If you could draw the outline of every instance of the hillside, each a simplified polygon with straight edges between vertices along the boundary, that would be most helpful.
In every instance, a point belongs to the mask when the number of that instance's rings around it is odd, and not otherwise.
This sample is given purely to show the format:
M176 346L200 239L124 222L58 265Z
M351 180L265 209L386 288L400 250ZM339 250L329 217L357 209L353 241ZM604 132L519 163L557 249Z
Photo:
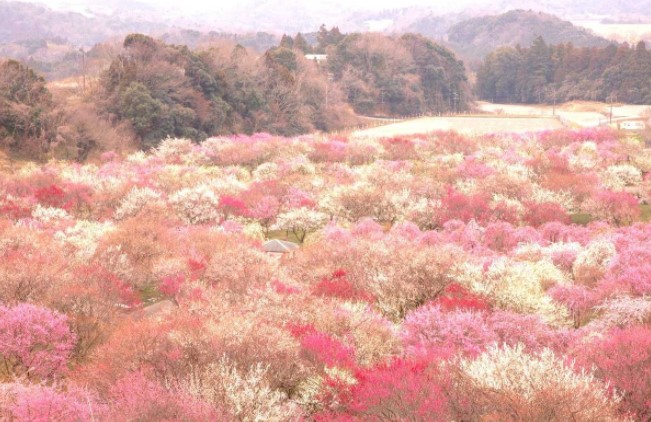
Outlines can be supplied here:
M520 10L515 10L499 15L474 18L453 25L448 32L448 41L454 49L468 59L479 59L501 46L530 45L537 37L542 36L548 44L571 43L578 47L591 47L596 46L603 47L609 44L608 41L553 15L539 12Z
M90 14L80 11L62 11L31 3L0 1L0 53L0 59L5 58L19 60L27 64L41 74L48 80L62 79L77 75L81 72L82 56L80 49L85 49L86 72L91 72L104 65L120 49L119 44L121 38L130 33L136 32L159 37L166 42L192 47L225 39L262 52L277 44L279 39L278 35L258 31L254 33L228 33L214 30L198 31L161 23L164 18L152 9L148 16L142 7L134 7L130 14L122 9L99 8L99 12Z
M651 13L651 0L630 1L624 0L580 0L576 1L556 0L507 0L500 3L504 7L533 8L531 9L541 10L567 18L574 16L605 16L617 19L636 16L649 16Z
M122 18L99 14L88 16L81 13L68 11L57 11L45 6L22 2L11 2L0 0L0 59L5 58L19 60L26 63L50 80L69 77L79 73L82 63L81 48L87 53L94 45L118 38L132 32L141 32L151 34L162 34L172 28L149 20L139 20L135 18ZM97 55L91 59L101 59ZM97 51L88 54L94 55Z
M203 31L249 32L254 31L277 32L309 32L322 24L335 25L346 31L379 30L393 32L413 32L415 28L410 28L440 17L457 23L461 14L470 17L502 13L514 9L530 9L554 14L565 20L588 19L634 20L648 18L651 13L650 0L633 2L624 0L612 1L600 0L594 1L582 0L569 2L561 0L460 0L453 2L433 2L429 0L407 0L398 7L395 2L384 0L360 3L341 0L325 0L318 2L306 2L295 0L241 0L237 2L205 2L197 0L186 0L181 8L171 0L142 0L138 1L116 0L30 0L62 12L72 12L90 17L109 16L114 20L131 22L155 20L158 25L185 27Z
M430 13L420 17L415 21L406 26L406 30L418 33L433 39L440 40L447 38L447 35L450 28L464 18L456 15L443 15L443 16Z
M369 33L365 34L349 34L334 45L327 46L328 58L328 69L346 94L348 101L357 113L367 115L412 115L427 112L435 113L466 110L470 101L465 68L453 52L419 35L406 34L398 38Z

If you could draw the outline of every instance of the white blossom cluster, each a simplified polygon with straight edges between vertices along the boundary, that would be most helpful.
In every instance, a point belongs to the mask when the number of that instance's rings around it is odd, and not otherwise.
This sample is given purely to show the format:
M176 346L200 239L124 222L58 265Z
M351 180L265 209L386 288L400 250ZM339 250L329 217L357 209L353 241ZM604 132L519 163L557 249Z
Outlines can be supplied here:
M160 143L153 153L154 156L162 159L167 162L168 162L183 158L184 162L192 163L196 161L191 159L191 155L195 148L193 143L190 139L180 138L167 138Z
M623 164L610 166L602 173L601 181L604 186L612 190L621 191L628 187L636 186L642 182L642 175L639 169L629 164Z
M126 182L125 178L129 174L125 172L119 177L112 175L101 174L97 166L91 164L87 164L82 166L62 166L58 176L64 181L72 183L91 186L96 192L111 191L115 190Z
M578 212L578 207L577 202L574 196L571 192L560 190L554 191L543 187L533 182L530 199L534 202L539 203L547 203L552 202L560 204L567 212Z
M78 262L87 262L92 258L95 253L100 240L107 234L115 230L114 224L110 222L101 222L82 220L78 220L73 227L68 227L63 231L59 231L55 234L55 238L60 241L73 246L75 251L74 255Z
M279 230L288 230L292 231L297 230L308 232L322 228L326 224L329 219L327 215L319 211L313 210L305 207L301 207L287 211L278 215L274 229Z
M634 154L631 158L631 162L639 169L644 172L651 172L651 154L649 154L647 149L647 151L641 151L640 153Z
M570 169L574 171L583 171L595 168L599 162L599 156L596 143L591 141L587 141L582 143L578 149L569 159Z
M260 182L273 180L277 178L279 169L277 164L273 162L267 162L260 165L252 172L252 176L255 181L260 181Z
M149 158L149 156L143 151L137 151L130 154L126 157L126 161L129 163L136 164L143 164L147 162Z
M219 361L211 365L202 372L193 372L183 384L183 389L195 397L218 406L224 404L230 412L237 420L245 422L286 421L299 420L300 412L298 406L287 398L286 393L270 388L267 378L269 367L259 363L250 367L244 372L238 370L234 362L223 356Z
M573 272L575 276L579 273L593 269L601 272L605 271L609 264L615 257L617 252L614 244L609 240L603 237L594 240L579 252L573 266Z
M212 189L203 183L194 187L180 190L172 194L169 198L169 202L176 212L178 216L188 224L196 224L219 220L220 216L218 209L219 199Z
M507 346L493 346L474 360L464 360L460 363L460 367L465 374L470 377L475 385L482 388L507 394L512 394L530 401L536 399L539 394L549 391L576 399L576 403L570 400L570 405L576 407L576 411L590 414L593 410L589 408L585 409L583 401L608 407L616 402L610 395L606 386L599 381L593 374L584 372L576 372L572 366L566 364L547 348L535 355L529 354L524 351L524 347L520 344L513 347ZM594 420L601 420L598 412L603 409L595 408Z
M243 191L248 187L247 183L235 174L231 174L216 178L210 178L203 184L218 195L236 195Z
M566 308L553 302L552 298L545 294L545 286L550 285L568 283L566 275L550 261L546 259L534 262L526 261L516 261L506 258L499 258L494 261L487 271L482 272L481 268L468 264L459 268L458 281L477 293L493 297L500 308L520 313L535 313L548 323L557 326L564 326L569 324L569 314Z
M44 207L39 204L37 204L32 211L32 217L36 220L42 223L48 223L53 221L62 220L69 220L73 218L63 209L51 207Z
M134 187L121 201L115 213L115 219L119 220L136 215L144 206L150 206L163 205L164 203L161 199L161 194L153 189L146 187Z

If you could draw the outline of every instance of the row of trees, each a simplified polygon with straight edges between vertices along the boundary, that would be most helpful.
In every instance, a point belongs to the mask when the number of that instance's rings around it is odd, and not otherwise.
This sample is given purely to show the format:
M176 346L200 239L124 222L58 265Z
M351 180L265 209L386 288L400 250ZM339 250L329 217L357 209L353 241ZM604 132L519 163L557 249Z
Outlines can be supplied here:
M512 47L501 48L488 55L477 74L476 94L482 99L497 102L529 103L560 102L575 100L618 101L636 104L647 104L651 102L651 86L648 82L651 78L651 55L643 41L634 47L624 44L617 46L613 44L603 48L577 48L570 44L548 45L540 36L528 48Z
M329 29L323 23L317 32L303 34L299 32L293 37L284 33L281 39L280 46L292 49L297 49L307 54L326 54L328 47L337 45L345 38L346 34L342 33L338 26L334 26Z

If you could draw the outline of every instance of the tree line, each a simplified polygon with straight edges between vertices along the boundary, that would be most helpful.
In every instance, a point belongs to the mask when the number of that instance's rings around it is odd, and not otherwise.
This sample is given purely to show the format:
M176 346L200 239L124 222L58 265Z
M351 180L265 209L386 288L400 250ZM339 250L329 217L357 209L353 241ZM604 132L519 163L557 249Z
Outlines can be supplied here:
M481 99L501 103L541 103L562 102L574 100L616 101L634 104L651 104L651 54L643 41L634 46L612 44L605 47L577 48L570 43L554 45L549 45L539 36L528 48L514 47L503 47L488 55L478 71L475 89L477 96Z

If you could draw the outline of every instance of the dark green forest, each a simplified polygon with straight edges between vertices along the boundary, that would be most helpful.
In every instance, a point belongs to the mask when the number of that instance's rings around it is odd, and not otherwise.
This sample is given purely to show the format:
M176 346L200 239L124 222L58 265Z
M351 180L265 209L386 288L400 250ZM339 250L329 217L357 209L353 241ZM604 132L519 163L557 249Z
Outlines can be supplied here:
M580 48L569 44L548 45L540 36L528 48L512 47L501 48L488 55L477 73L476 94L481 99L502 103L542 103L563 102L573 100L616 101L634 104L651 104L651 54L643 41L634 46L612 44L602 48Z

